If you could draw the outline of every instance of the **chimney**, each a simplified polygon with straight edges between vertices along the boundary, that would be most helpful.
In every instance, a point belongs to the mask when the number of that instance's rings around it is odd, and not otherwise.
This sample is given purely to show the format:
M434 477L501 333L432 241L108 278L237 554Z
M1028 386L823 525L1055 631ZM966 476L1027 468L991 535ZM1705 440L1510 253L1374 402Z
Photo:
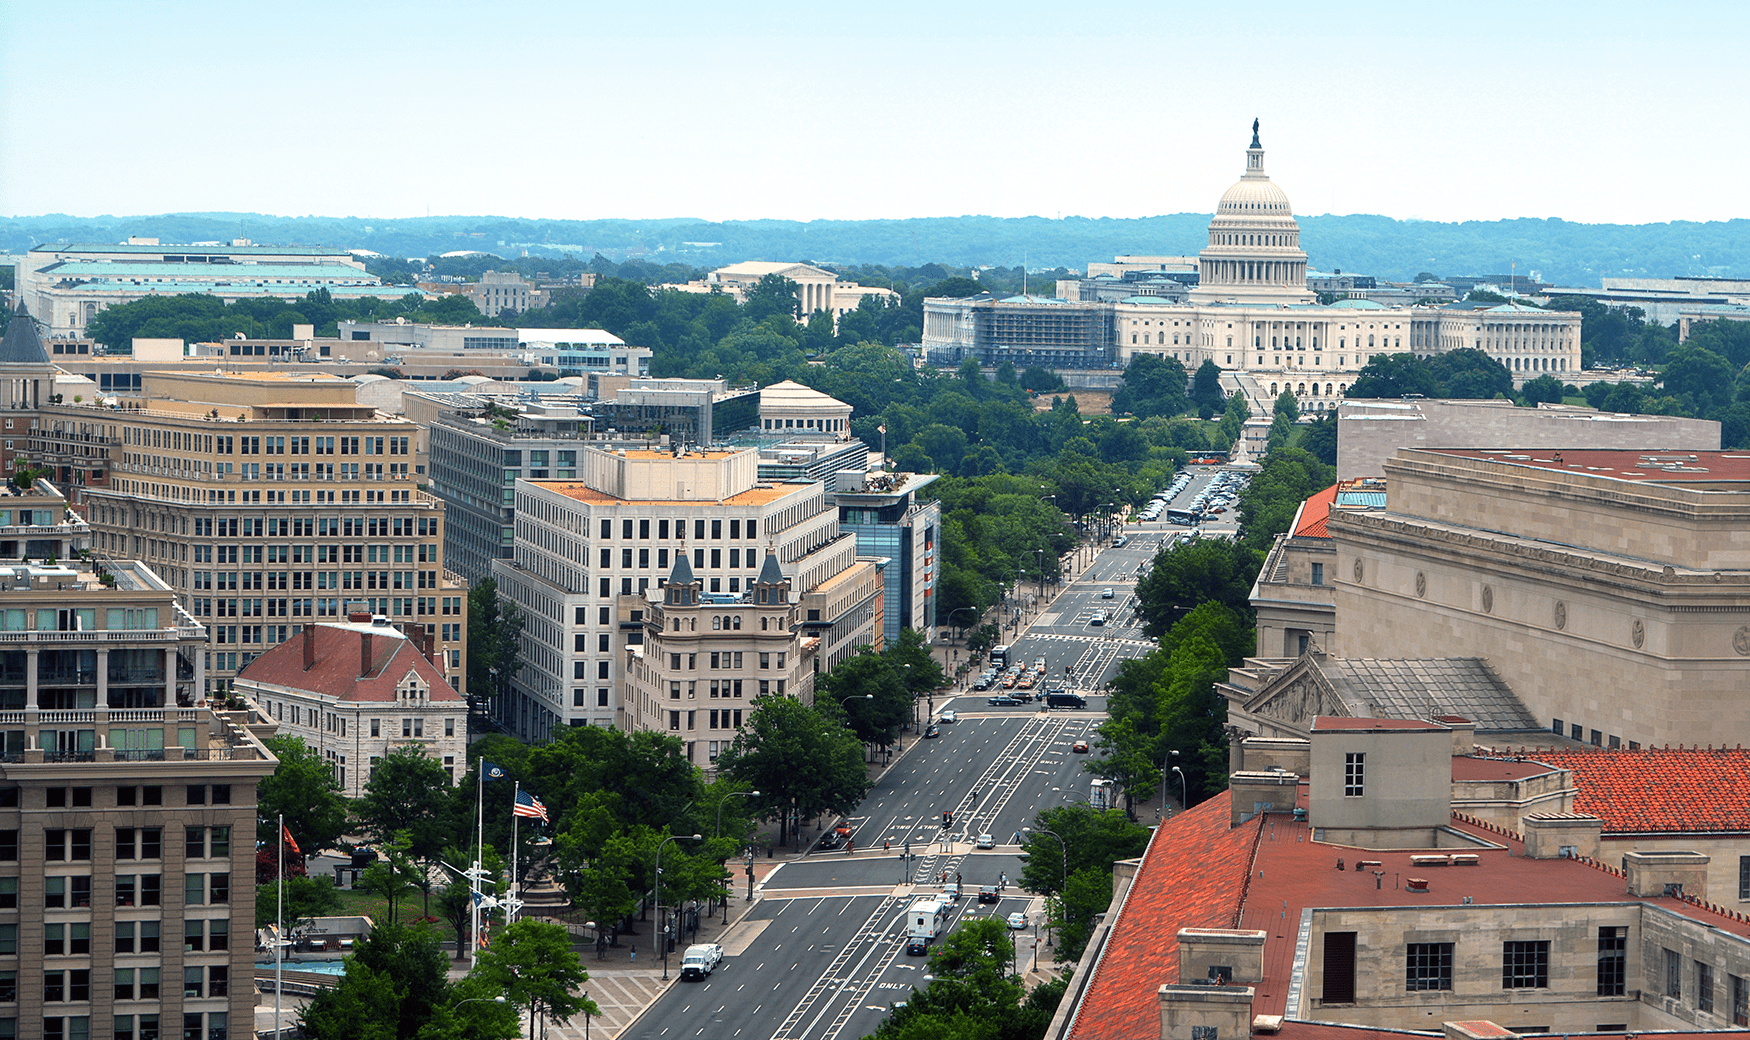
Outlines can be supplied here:
M369 625L372 620L371 614L367 611L353 610L348 613L347 617L348 623L363 624Z
M436 631L436 625L427 624L422 627L421 640L422 652L426 659L441 671L443 667L438 657Z
M316 660L316 644L315 623L304 625L302 634L303 670L307 671L314 667Z
M361 638L361 654L360 677L368 677L372 671L372 647L373 635L370 631L360 632Z

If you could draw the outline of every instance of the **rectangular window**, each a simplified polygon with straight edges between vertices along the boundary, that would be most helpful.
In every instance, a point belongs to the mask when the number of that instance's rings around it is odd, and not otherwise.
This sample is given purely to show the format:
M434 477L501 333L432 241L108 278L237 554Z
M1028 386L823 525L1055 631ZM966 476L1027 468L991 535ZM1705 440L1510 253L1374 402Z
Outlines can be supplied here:
M1600 996L1620 996L1626 993L1626 927L1601 927L1598 932L1597 977L1596 993Z
M1682 959L1678 952L1668 949L1663 949L1665 976L1665 996L1677 1000L1681 1000Z
M1324 565L1321 563L1311 563L1311 584L1315 586L1323 586Z
M1712 1013L1714 1009L1713 984L1713 970L1710 964L1703 962L1697 961L1695 965L1696 991L1696 1006L1701 1012Z
M1406 958L1406 991L1452 990L1452 959L1454 943L1411 943L1407 945Z
M1324 936L1323 951L1321 1002L1325 1004L1344 1004L1353 1003L1355 999L1355 961L1357 932L1326 932Z
M1534 988L1548 988L1548 976L1549 941L1545 940L1531 941L1508 941L1503 943L1502 973L1503 989Z
M1732 1006L1732 1022L1734 1026L1741 1027L1750 1026L1750 983L1745 978L1729 974Z
M1346 797L1360 797L1364 795L1365 753L1345 753L1345 782L1344 793Z

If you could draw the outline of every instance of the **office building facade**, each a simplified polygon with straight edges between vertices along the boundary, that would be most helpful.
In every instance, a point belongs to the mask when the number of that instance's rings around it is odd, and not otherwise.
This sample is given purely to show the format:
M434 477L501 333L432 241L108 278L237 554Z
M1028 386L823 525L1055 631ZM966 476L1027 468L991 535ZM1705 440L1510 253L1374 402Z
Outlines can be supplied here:
M492 706L500 723L524 739L543 740L556 725L619 725L624 647L641 643L646 596L664 585L682 554L706 596L737 596L753 588L766 557L773 556L802 602L802 624L822 645L815 662L822 670L879 637L875 616L880 594L873 561L859 561L855 538L839 528L838 517L821 482L766 484L758 480L756 450L661 451L584 447L576 481L517 481L514 558L492 564L500 594L515 602L528 620L523 631L523 665L510 692Z

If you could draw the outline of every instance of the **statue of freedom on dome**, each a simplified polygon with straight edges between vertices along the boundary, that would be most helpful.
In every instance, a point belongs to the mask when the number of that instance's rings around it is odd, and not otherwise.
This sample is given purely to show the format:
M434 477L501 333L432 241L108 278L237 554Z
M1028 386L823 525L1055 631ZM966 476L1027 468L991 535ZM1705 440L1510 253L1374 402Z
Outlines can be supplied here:
M1253 132L1252 148L1257 148L1261 147L1259 140L1259 121L1255 116L1252 128Z

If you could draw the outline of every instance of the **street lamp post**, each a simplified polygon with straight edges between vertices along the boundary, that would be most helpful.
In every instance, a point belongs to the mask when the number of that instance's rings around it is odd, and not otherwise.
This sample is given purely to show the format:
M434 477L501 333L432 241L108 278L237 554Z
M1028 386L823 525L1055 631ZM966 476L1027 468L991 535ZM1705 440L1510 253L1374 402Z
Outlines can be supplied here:
M668 980L666 929L662 924L662 906L660 898L660 889L661 873L660 860L662 849L667 843L680 840L684 837L697 841L703 836L696 833L690 836L672 835L659 842L655 857L655 892L659 926L657 930L657 940L660 945L663 964L663 982Z
M864 694L862 695L851 695L840 700L841 709L845 711L847 716L847 727L851 726L850 725L848 708L844 707L851 700L861 699L866 700L874 700L874 694ZM909 664L905 667L909 668Z
M1029 832L1037 831L1040 833L1049 834L1059 841L1062 854L1061 874L1063 879L1060 885L1059 895L1067 885L1067 844L1062 837L1050 829L1042 827L1024 827L1022 831Z
M758 797L762 792L755 790L742 792L729 792L720 799L714 837L721 837L721 816L724 805L729 798L736 797ZM727 925L727 907L729 899L729 885L726 886L722 902L724 917L724 924Z

